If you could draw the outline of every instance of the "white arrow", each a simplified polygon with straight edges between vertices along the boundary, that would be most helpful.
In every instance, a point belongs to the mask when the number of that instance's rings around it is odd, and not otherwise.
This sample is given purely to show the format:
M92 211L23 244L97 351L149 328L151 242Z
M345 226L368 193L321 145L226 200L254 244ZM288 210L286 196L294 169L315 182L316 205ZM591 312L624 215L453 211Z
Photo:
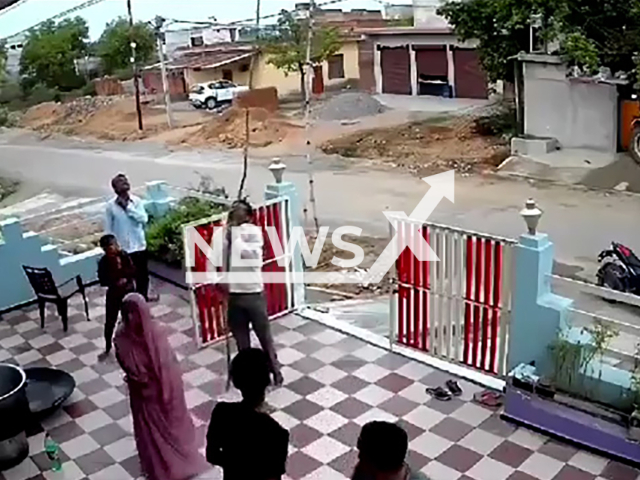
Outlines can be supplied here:
M440 174L422 178L431 187L411 213L408 218L404 212L384 212L396 231L399 226L397 222L391 221L401 219L410 220L414 222L407 222L410 230L398 239L397 230L394 236L369 271L364 281L365 285L380 282L406 247L409 247L419 261L439 261L438 257L422 236L421 231L423 224L429 217L444 197L454 203L454 169Z

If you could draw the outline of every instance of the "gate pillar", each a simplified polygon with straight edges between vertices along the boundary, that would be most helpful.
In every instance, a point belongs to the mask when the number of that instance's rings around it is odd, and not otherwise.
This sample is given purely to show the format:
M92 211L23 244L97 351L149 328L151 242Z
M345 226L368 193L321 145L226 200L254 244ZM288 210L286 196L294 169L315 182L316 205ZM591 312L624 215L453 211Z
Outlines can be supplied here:
M264 193L264 197L266 201L282 198L287 199L289 208L285 213L288 223L287 227L291 233L290 239L293 239L293 235L302 233L302 224L300 220L300 202L296 186L291 182L283 181L282 177L286 166L277 159L270 165L269 169L274 175L275 181L266 185ZM302 308L305 304L305 286L303 278L304 271L303 262L300 244L296 241L294 250L292 252L292 265L291 270L293 278L293 296L295 308Z

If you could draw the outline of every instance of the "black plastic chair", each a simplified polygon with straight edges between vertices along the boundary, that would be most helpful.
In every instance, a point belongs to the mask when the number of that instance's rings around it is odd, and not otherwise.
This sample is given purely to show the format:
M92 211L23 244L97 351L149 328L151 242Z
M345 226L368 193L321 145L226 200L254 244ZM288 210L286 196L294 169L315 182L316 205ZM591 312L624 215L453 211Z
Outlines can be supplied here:
M88 321L90 320L89 315L89 309L87 300L85 287L80 275L70 279L59 285L56 285L50 270L46 268L39 268L23 266L24 270L37 298L39 308L41 323L41 328L44 328L45 320L45 308L47 303L52 303L56 305L58 313L62 320L64 332L68 331L68 300L75 294L80 293L84 299L85 313Z

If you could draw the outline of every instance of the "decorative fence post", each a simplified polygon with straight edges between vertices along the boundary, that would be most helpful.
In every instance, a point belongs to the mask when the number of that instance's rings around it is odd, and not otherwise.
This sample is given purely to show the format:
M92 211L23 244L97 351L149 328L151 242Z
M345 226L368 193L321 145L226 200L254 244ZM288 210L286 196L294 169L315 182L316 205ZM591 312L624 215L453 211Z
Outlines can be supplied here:
M278 158L268 167L274 177L275 182L266 185L264 195L266 201L272 200L278 198L287 198L290 211L285 213L289 223L288 228L291 233L291 239L302 226L299 218L300 204L296 186L291 182L283 181L283 175L286 167ZM294 280L293 289L294 306L298 308L305 305L305 286L302 280L304 271L300 246L296 241L294 251L292 252L292 271ZM282 248L288 248L285 244Z
M525 208L521 213L527 224L528 232L520 236L519 242L514 248L514 270L512 298L512 313L509 338L508 372L520 364L527 364L535 360L537 367L544 369L548 356L548 348L557 337L559 328L565 325L568 310L572 304L572 300L551 293L550 277L552 273L554 254L553 243L549 240L548 235L536 231L542 212L537 208L534 200L528 200Z
M168 189L168 185L166 181L154 181L146 183L146 191L145 206L148 214L155 217L159 217L165 215L170 209L175 200L174 198L170 196Z

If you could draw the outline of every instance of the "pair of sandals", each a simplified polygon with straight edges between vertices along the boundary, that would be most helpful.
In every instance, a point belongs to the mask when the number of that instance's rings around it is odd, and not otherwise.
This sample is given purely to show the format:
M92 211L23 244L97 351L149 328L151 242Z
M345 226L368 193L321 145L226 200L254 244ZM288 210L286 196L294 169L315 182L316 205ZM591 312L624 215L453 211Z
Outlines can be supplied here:
M450 401L453 397L457 397L461 396L463 392L457 381L453 380L447 380L445 383L446 390L444 387L440 386L434 388L432 387L427 388L426 392L434 398L440 401Z

